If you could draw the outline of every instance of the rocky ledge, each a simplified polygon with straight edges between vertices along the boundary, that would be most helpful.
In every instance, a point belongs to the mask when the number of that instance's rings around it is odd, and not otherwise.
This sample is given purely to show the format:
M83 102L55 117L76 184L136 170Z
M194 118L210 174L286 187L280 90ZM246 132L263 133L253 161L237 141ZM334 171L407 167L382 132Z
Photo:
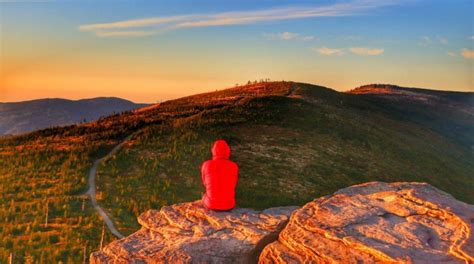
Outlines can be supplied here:
M278 241L266 246L260 257L260 263L474 263L474 238L471 232L474 222L474 206L456 200L450 195L424 183L388 183L372 182L343 189L332 195L317 199L307 204L293 214L286 228L280 233Z
M160 211L151 210L141 215L139 219L142 229L128 237L112 242L101 251L91 254L91 263L253 263L257 262L264 263L474 263L474 236L472 232L474 221L474 206L456 200L452 196L424 183L390 183L372 182L343 189L332 195L322 197L306 204L302 208L288 207L273 208L262 211L238 208L228 212L216 212L205 209L199 201L163 207Z
M191 202L165 206L159 210L150 210L139 216L138 220L142 227L139 231L127 237L113 242L99 252L92 253L90 263L255 263L264 246L278 239L278 234L284 227L288 221L290 214L298 207L280 207L257 211L251 209L237 208L229 212L218 212L205 209L201 201Z

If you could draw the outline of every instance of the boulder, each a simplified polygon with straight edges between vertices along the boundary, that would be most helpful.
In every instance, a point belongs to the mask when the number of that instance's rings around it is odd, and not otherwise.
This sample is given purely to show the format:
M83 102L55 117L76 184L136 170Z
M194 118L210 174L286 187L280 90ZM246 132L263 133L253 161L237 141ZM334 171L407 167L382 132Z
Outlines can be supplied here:
M319 198L307 204L293 213L289 222L279 236L278 240L265 247L259 258L259 263L474 263L474 236L472 232L474 221L474 206L458 201L450 195L424 183L390 183L372 182L343 189L332 195Z
M204 207L201 201L197 201L161 207L161 210L150 210L139 216L138 221L142 226L140 230L129 236L111 243L99 252L91 253L90 263L255 263L264 246L276 240L279 233L287 223L290 215L297 207L284 207L272 208L260 211L250 209L238 208L228 212L218 212L209 210Z

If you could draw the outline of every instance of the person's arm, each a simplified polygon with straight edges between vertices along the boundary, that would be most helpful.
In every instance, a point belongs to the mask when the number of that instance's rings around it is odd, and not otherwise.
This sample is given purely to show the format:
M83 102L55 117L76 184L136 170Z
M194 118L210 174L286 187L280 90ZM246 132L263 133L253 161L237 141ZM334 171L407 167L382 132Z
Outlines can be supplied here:
M236 175L235 182L235 186L237 186L239 175L239 168L237 164L236 166Z
M201 167L201 178L203 186L206 187L205 176L205 168L206 162L204 162Z

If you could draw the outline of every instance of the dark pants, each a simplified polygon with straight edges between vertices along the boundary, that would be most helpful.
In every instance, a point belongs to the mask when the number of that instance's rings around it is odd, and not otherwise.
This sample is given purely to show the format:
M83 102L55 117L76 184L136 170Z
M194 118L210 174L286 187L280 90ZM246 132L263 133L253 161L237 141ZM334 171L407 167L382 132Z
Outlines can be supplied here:
M210 210L218 212L229 212L233 210L233 208L231 209L226 210L222 210L210 209Z

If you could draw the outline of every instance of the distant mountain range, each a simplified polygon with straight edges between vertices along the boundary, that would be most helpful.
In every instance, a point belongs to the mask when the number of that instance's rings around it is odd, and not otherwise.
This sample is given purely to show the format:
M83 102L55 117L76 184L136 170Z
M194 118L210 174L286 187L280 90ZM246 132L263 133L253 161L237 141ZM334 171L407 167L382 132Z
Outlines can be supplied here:
M119 113L147 106L147 104L137 104L130 101L119 98L111 97L100 97L96 98L78 100L56 99L42 99L18 102L0 103L0 135L12 135L24 133L36 130L55 126L68 125L81 122L97 120L98 118L107 116L115 113Z

